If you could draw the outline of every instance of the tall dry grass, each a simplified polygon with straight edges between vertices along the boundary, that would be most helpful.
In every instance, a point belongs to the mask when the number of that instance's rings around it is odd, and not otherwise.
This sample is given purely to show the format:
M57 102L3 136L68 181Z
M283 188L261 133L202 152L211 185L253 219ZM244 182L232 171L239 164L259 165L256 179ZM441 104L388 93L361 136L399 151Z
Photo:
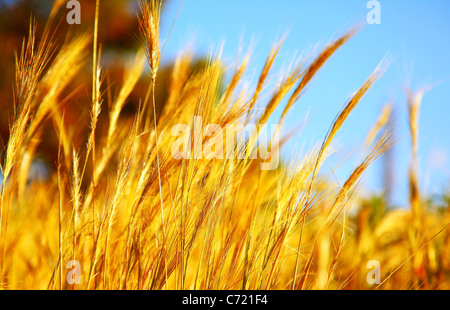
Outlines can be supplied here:
M314 58L300 60L284 77L266 103L262 96L283 40L273 46L253 90L242 89L243 80L250 58L249 53L237 65L224 91L220 91L224 69L219 52L211 57L203 70L193 70L191 53L180 54L173 67L167 102L157 104L154 93L161 56L159 29L161 3L154 1L140 1L141 14L139 18L144 52L138 52L126 71L118 95L105 97L109 82L101 65L101 39L98 35L100 1L96 0L95 32L70 38L59 48L51 35L51 17L40 42L36 42L36 25L31 22L29 35L17 57L12 121L2 172L0 229L1 269L0 282L3 289L200 289L448 289L450 270L450 235L447 228L450 217L449 209L437 210L429 207L420 194L417 166L418 116L421 93L410 95L410 119L412 143L411 171L409 176L411 209L385 210L379 217L376 204L366 202L355 194L357 186L367 168L392 145L392 128L387 125L392 106L384 108L366 139L367 153L355 167L342 187L336 189L328 178L320 172L335 137L355 107L386 69L386 60L380 64L338 113L320 147L305 152L294 162L284 163L274 170L260 170L260 161L250 158L255 145L248 140L237 145L247 155L242 159L189 159L173 159L171 148L176 139L170 133L173 126L180 123L193 124L193 116L202 116L203 122L223 126L238 123L266 124L277 107L282 106L281 123L317 73L336 51L357 32L354 28L330 43ZM84 142L76 141L72 128L66 125L64 111L59 108L62 101L71 100L63 94L76 86L77 75L92 57L92 86L89 100L90 116L89 133ZM28 176L35 153L43 137L43 125L51 121L60 140L57 167L48 181L29 183ZM137 82L144 72L145 57L150 68L150 86L137 114L131 120L120 116ZM367 264L371 259L381 262L382 283L371 287L366 280ZM82 283L69 285L67 263L72 260L80 261ZM97 121L102 110L109 115L109 129L98 134ZM157 117L156 104L165 105L161 115ZM57 0L52 15L61 4ZM216 148L216 155L225 150Z

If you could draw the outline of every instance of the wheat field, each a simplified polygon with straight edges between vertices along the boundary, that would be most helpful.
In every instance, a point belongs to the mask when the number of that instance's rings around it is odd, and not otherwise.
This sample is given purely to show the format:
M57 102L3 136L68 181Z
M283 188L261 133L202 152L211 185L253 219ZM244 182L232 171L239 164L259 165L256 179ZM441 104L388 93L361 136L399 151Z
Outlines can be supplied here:
M333 149L334 139L354 108L389 67L389 61L383 59L340 110L336 106L336 118L318 147L302 151L290 161L282 161L276 169L266 170L260 168L267 159L254 159L258 141L243 139L236 143L234 151L244 156L221 159L225 149L217 143L208 158L189 152L188 158L174 159L172 147L179 137L171 134L177 124L194 124L194 117L201 117L204 123L226 126L237 123L259 125L269 124L277 107L282 109L279 125L302 98L312 80L337 50L359 32L360 27L352 28L314 54L294 62L265 99L261 94L275 74L273 70L283 39L275 43L253 88L246 88L245 73L251 61L251 53L244 54L230 71L224 64L220 48L209 57L201 68L194 69L194 54L181 51L170 72L167 100L161 103L155 93L158 83L163 45L160 36L161 3L155 0L139 2L140 49L126 67L121 81L111 81L102 65L102 37L98 35L100 1L96 0L96 20L92 32L68 34L62 45L54 41L55 14L65 2L56 0L45 27L41 28L31 18L27 36L18 50L15 62L14 98L10 103L9 130L1 166L0 285L2 289L96 290L121 289L181 290L188 289L248 290L253 289L299 290L308 289L450 289L450 205L439 206L422 195L419 186L417 157L419 109L423 91L408 91L411 153L408 209L390 209L383 198L368 199L358 195L358 185L367 168L395 143L390 118L391 106L387 104L363 142L367 151L339 188L321 168ZM79 78L88 69L93 80L84 99L89 121L78 123L85 134L78 136L62 107L80 87ZM30 181L29 176L38 148L45 139L49 125L59 140L53 152L56 164L46 181ZM147 76L146 92L133 115L125 117L123 111L142 76ZM379 283L368 283L369 262L376 260L381 266ZM216 137L201 136L200 141L189 140L190 145L230 141L230 135ZM268 148L276 152L293 136L288 134L270 142ZM79 263L80 279L74 283L67 279L74 261ZM119 90L112 95L107 91L113 83ZM254 129L253 135L258 138L259 130ZM226 72L231 78L224 82Z

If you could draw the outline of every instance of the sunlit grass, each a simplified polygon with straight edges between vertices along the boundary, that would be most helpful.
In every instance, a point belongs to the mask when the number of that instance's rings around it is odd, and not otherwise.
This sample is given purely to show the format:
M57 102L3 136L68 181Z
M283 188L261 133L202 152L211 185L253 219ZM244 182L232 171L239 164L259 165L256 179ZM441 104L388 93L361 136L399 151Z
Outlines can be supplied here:
M387 63L383 60L339 111L320 147L302 152L294 162L281 163L275 170L260 170L260 159L252 159L250 155L255 146L249 140L239 146L246 154L245 158L215 159L174 159L170 149L177 138L169 134L176 124L192 124L195 116L201 116L204 123L221 125L241 123L266 124L276 108L283 104L280 124L305 91L315 75L337 50L357 33L357 29L352 29L327 45L314 57L299 60L283 77L266 103L260 92L267 87L282 41L274 45L252 91L244 88L244 74L251 59L249 53L233 70L230 81L222 88L223 65L220 52L212 56L202 70L193 70L192 54L180 53L173 66L167 102L157 102L154 95L161 55L159 36L160 3L141 1L139 22L144 46L127 68L118 93L110 98L103 93L109 86L101 60L100 38L96 32L72 37L60 48L52 40L50 19L39 42L36 42L36 27L32 22L29 35L17 57L12 123L2 170L0 249L2 287L6 289L369 289L449 289L450 259L449 208L436 208L421 197L418 182L417 158L418 113L422 93L410 94L410 124L412 141L412 158L409 179L411 209L387 210L385 198L366 200L356 194L358 184L367 167L393 144L389 122L391 107L387 105L365 140L368 151L354 167L345 183L338 189L320 171L330 151L333 140L352 111L386 69ZM59 109L69 89L76 87L78 73L93 59L90 116L89 133L85 141L75 141L72 128L66 125L64 111ZM43 127L51 121L60 140L57 167L48 180L29 182L29 174L40 140L45 139ZM150 86L137 114L131 119L121 117L121 113L144 70L145 59L150 67ZM381 265L381 284L371 285L367 281L367 262L377 260ZM67 280L67 263L72 260L80 261L81 284L70 284ZM107 132L97 132L97 121L102 110L110 116ZM158 118L156 105L165 107Z

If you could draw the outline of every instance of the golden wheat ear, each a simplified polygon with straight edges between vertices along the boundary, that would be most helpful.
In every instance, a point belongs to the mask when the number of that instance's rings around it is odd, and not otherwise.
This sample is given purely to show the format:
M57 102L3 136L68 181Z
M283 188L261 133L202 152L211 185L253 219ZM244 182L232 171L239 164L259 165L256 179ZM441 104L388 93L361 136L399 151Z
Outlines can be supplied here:
M384 106L383 106L382 110L375 123L370 130L366 137L364 144L365 147L369 147L374 141L378 134L389 122L390 121L393 107L393 103L389 103Z
M320 69L329 59L335 52L355 35L362 26L356 26L348 31L343 35L336 40L328 44L313 61L302 74L301 80L299 84L292 94L287 103L280 117L279 124L283 123L284 120L289 110L290 110L294 103L298 101L307 86Z
M305 61L300 62L285 78L273 94L269 102L266 106L263 115L258 119L258 124L265 124L276 108L282 100L291 90L298 81L298 83L284 108L279 120L279 124L283 123L286 116L292 107L300 98L307 86L320 69L326 62L336 51L356 34L359 27L355 27L347 32L336 40L328 44L311 63L305 69L303 68ZM279 46L274 50L278 52Z
M411 160L408 174L409 190L409 202L412 210L413 234L413 244L416 249L421 241L423 232L425 208L426 204L421 201L419 178L419 164L418 160L419 138L419 115L421 102L425 93L430 90L430 87L424 87L424 88L415 93L409 88L406 89L408 102L409 124L411 139ZM418 264L417 260L421 258L415 258L414 260L416 264Z
M156 78L157 72L159 67L161 54L161 48L159 39L160 27L161 1L155 0L139 0L139 6L141 13L141 17L137 20L139 21L140 31L145 41L145 48L151 71L152 78Z

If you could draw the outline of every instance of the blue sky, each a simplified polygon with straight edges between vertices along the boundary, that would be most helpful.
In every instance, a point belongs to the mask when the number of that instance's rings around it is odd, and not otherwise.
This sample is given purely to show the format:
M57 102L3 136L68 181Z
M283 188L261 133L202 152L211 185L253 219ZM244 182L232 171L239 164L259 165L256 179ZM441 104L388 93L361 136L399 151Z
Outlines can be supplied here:
M331 156L322 172L326 173L343 160L332 176L341 184L361 158L364 151L361 146L365 136L379 114L383 105L390 101L394 101L396 117L396 138L400 140L393 149L395 178L393 204L405 206L407 194L407 171L410 158L410 138L408 134L408 118L405 91L405 85L417 90L426 85L432 85L432 90L425 95L422 104L420 118L420 140L419 145L421 188L423 192L429 194L442 192L450 179L450 147L449 143L450 123L448 118L450 110L450 1L440 0L427 1L401 0L391 1L381 0L381 25L365 25L357 36L339 50L319 73L305 94L290 113L284 131L303 123L307 115L306 123L300 136L294 136L283 152L286 159L301 146L310 147L322 141L333 119L349 97L364 81L384 57L388 54L392 62L388 70L355 109L339 133L335 142L336 152ZM210 50L216 50L221 41L225 41L223 59L226 64L233 65L240 46L245 50L252 40L256 41L248 78L255 82L274 41L287 31L288 35L273 72L273 80L271 86L275 85L277 73L295 57L304 52L317 51L329 41L356 24L365 21L368 11L365 0L276 1L238 0L217 1L205 0L185 0L170 37L167 41L163 58L168 61L174 58L178 51L191 43L197 55L207 55ZM381 162L379 159L366 174L361 185L373 192L379 191L381 187ZM163 39L167 32L183 0L170 0L163 17Z

